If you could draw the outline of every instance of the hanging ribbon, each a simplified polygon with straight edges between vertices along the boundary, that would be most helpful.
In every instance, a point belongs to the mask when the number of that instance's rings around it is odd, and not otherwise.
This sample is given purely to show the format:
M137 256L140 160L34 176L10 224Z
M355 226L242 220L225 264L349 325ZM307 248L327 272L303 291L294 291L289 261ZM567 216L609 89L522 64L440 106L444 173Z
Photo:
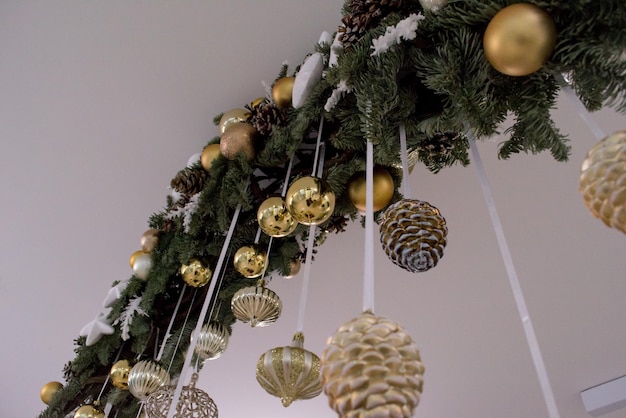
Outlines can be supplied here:
M166 344L168 340L171 335L170 333L173 326L174 321L179 309L185 292L186 287L185 285L182 289L178 300L165 333L164 338L159 351L155 359L155 361L159 362L163 355Z
M606 137L605 133L595 121L586 107L569 84L562 75L557 73L555 76L560 83L563 91L566 96L574 106L581 119L582 119L595 137L599 141Z
M364 263L363 288L363 311L374 311L374 290L375 286L374 279L374 238L373 183L373 143L368 139L366 154L366 199L365 232Z
M409 173L406 138L406 130L405 125L401 122L399 129L400 142L401 150L401 160L403 177L402 180L402 186L403 194L405 198L409 198L411 195L409 180Z

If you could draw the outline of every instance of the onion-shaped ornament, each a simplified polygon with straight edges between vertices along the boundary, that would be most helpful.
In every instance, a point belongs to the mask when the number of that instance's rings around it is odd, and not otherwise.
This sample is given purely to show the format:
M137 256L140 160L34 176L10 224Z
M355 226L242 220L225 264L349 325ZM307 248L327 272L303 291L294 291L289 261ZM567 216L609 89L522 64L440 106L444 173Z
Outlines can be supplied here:
M256 245L242 247L236 252L233 258L233 264L236 270L242 275L247 278L255 278L260 276L263 274L265 267L267 254L263 249Z
M257 220L260 227L265 234L274 237L283 237L288 235L296 229L298 223L287 209L284 200L280 197L270 197L261 203L257 212Z
M264 327L276 322L280 315L282 310L282 302L276 293L265 287L265 280L260 280L257 286L244 287L235 293L231 301L231 309L235 317L239 320L245 323L250 323L251 327Z
M183 386L176 409L174 417L179 418L195 417L200 418L218 418L218 413L217 406L211 397L205 392L195 387L198 377L198 373L193 373L189 386ZM163 386L148 397L145 403L145 407L146 415L151 418L167 418L176 387L174 386Z
M295 181L289 188L286 195L286 205L289 211L298 222L305 225L318 225L328 220L334 211L335 203L335 195L328 184L323 179L311 176L305 176Z
M321 359L321 372L324 392L328 396L330 406L342 417L388 417L407 418L412 416L415 408L419 402L423 386L424 367L421 361L419 352L412 339L401 326L390 320L367 311L341 326L333 337L329 338Z
M594 216L600 219L608 226L626 233L626 130L620 130L603 139L592 147L582 165L579 190L583 197L585 204Z
M227 348L229 340L229 334L227 329L220 323L216 321L211 321L208 323L203 325L199 334L195 348L196 354L203 360L209 360L219 358Z
M147 399L149 395L162 386L168 385L170 381L169 373L156 362L149 360L143 360L136 363L129 372L128 381L128 388L131 394L136 398L143 401Z
M320 360L318 356L303 348L304 336L299 332L294 335L292 345L283 347L277 347L267 351L258 359L256 370L256 378L262 388L272 395L280 398L283 406L287 407L295 400L310 399L319 395L322 390L320 371Z
M380 226L380 238L384 251L393 263L410 272L424 272L435 266L443 255L443 251L447 243L447 232L446 221L440 214L438 209L423 201L408 199L403 199L387 207L382 215Z

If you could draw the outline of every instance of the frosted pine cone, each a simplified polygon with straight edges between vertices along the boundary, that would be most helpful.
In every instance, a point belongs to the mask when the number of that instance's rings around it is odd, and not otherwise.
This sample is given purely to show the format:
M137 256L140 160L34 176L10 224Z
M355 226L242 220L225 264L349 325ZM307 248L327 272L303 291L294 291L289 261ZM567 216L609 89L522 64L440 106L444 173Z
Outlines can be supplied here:
M323 389L329 400L330 406L343 418L371 417L382 418L407 418L412 416L415 408L419 402L423 386L424 367L421 361L419 352L412 339L400 325L388 319L376 316L367 310L358 317L342 325L334 336L330 338L322 355L322 364L321 368Z
M582 165L579 190L583 196L585 204L592 214L604 222L607 226L615 228L626 234L626 130L620 130L605 138L592 147Z
M447 243L447 232L446 221L440 214L438 209L423 201L408 199L403 199L390 206L382 213L380 228L380 238L384 251L393 263L411 272L424 272L435 266L443 255L443 251Z

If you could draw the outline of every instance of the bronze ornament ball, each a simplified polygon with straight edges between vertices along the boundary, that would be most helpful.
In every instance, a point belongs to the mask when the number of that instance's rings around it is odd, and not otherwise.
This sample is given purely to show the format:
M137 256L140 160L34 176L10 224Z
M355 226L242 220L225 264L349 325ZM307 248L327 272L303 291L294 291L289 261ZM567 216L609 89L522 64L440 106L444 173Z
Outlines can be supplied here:
M205 147L202 152L200 159L202 167L207 171L211 171L210 170L214 162L221 154L221 148L219 143L213 143L215 144L210 144Z
M40 392L40 397L43 403L47 405L58 391L63 388L63 384L56 381L52 381L45 384L42 388Z
M487 27L483 39L483 46L486 57L493 67L501 73L512 76L522 76L530 74L540 69L553 53L556 43L557 33L556 26L552 18L546 11L535 5L527 3L516 3L502 9L492 18Z
M393 179L388 171L383 166L375 166L373 174L373 210L378 211L387 206L392 200L395 190L395 185ZM358 172L350 181L348 187L348 191L350 199L354 206L361 212L366 212L366 172Z
M311 176L305 176L295 181L289 188L285 198L287 207L292 216L300 223L306 225L318 225L324 222L330 218L334 210L335 204L335 195L328 184L323 179Z
M149 229L143 234L140 240L140 243L143 251L147 252L151 252L156 246L158 242L158 236L160 231L156 229Z
M245 122L247 121L251 114L245 109L232 109L222 114L219 124L219 132L221 136L230 125Z
M273 237L285 237L294 231L298 224L286 207L284 200L280 197L271 197L262 202L257 211L257 221L262 231L266 234Z
M188 264L181 266L180 272L184 282L190 286L195 287L201 287L205 285L210 282L213 273L211 269L203 264L202 262L196 259L191 259Z
M109 375L112 383L116 388L124 390L128 390L128 378L131 368L131 366L128 360L123 359L116 362L112 367Z
M243 153L248 161L252 161L256 157L255 143L258 132L256 130L253 126L247 123L239 123L229 126L221 136L220 141L220 150L222 155L229 160L234 160L239 153Z
M236 252L233 258L233 264L236 270L242 275L247 278L255 278L261 276L265 268L266 260L266 252L256 245L242 247Z
M276 105L280 108L289 108L292 104L292 96L295 79L295 77L283 77L277 80L272 88L272 97Z

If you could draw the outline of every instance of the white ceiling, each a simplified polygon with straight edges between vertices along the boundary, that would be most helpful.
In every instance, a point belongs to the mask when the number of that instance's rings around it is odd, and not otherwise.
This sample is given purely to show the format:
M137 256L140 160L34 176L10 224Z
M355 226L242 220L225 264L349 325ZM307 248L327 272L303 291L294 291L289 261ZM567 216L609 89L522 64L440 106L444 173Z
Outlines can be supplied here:
M334 32L340 19L341 1L186 1L29 2L6 0L0 3L0 218L0 327L3 389L0 393L0 417L32 417L44 408L37 395L44 382L62 379L61 367L73 357L73 341L82 326L95 317L113 280L129 278L128 257L136 250L150 214L163 208L170 179L217 133L212 116L265 94L261 81L272 81L284 60L299 65L324 30ZM571 163L555 163L549 155L520 155L504 162L496 159L497 137L483 143L480 148L562 418L586 418L579 391L626 374L626 283L623 233L607 228L588 213L577 190L580 163L595 140L570 103L562 99L553 119L572 139ZM376 313L402 323L419 345L426 368L424 393L415 417L462 418L506 417L521 418L548 416L474 168L455 167L433 175L418 167L411 176L413 195L438 207L449 223L449 241L445 256L433 271L414 276L392 265L376 245ZM223 417L335 417L324 396L284 408L255 382L254 364L266 349L289 344L295 328L302 276L290 280L276 279L270 285L282 298L285 311L276 325L258 330L237 324L228 351L202 371L201 385L215 400ZM363 231L357 223L344 234L328 238L313 266L305 328L306 347L320 354L326 340L340 324L361 313ZM593 116L607 133L626 128L625 116L606 110ZM609 418L626 417L624 410L605 415Z

